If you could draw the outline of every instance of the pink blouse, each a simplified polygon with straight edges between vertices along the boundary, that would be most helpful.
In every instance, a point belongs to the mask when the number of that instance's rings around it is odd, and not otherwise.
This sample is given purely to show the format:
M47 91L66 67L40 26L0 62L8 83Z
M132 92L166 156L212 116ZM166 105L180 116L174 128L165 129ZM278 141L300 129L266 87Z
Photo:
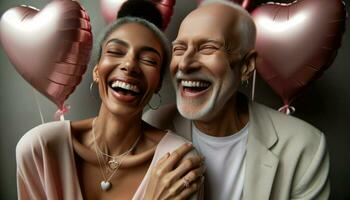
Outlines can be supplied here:
M41 199L60 200L64 199L71 200L81 200L83 199L76 169L72 141L71 130L69 121L60 121L56 122L52 122L40 125L27 132L19 141L16 148L17 174L18 199L29 200L37 200ZM146 187L150 177L151 167L155 165L160 158L168 152L172 152L187 141L181 137L176 135L170 131L167 131L166 135L162 138L157 147L149 168L145 176L134 195L133 200L141 200L145 194ZM197 195L195 195L190 199L197 199ZM197 154L194 150L190 154Z

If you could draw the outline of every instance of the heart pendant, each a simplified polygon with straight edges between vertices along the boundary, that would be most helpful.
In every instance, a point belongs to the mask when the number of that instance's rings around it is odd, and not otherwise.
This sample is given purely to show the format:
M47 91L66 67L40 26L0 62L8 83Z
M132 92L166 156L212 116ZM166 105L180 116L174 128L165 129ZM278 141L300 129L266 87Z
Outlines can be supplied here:
M108 181L101 181L100 185L102 190L106 191L110 189L111 187L111 183Z
M117 169L120 165L121 164L117 161L113 159L114 160L110 160L108 163L109 167L113 170Z

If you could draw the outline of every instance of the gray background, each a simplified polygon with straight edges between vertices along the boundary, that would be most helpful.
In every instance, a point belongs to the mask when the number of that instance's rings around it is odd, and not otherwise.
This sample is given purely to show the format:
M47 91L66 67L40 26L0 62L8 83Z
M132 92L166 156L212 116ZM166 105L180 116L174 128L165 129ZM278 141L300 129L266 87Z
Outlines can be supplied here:
M316 126L326 134L330 154L331 166L330 176L332 187L332 199L350 199L349 187L350 183L350 132L347 124L350 118L350 89L348 89L350 81L349 77L350 73L350 35L348 29L344 35L343 42L335 61L322 77L313 83L293 104L297 108L296 116ZM0 199L16 199L16 176L15 147L17 142L25 132L41 123L35 100L35 94L43 110L45 121L52 121L56 107L42 95L33 91L32 87L17 73L9 61L2 48L0 48L0 135ZM89 85L92 79L91 74L91 69L88 69L81 83L66 102L72 107L70 113L66 115L66 119L73 120L91 117L96 115L100 104L89 94ZM186 14L196 7L195 0L177 0L174 15L171 23L166 32L171 40L175 38L178 27L181 21ZM282 104L279 98L260 77L257 77L256 92L256 100L274 108L279 108ZM105 24L99 10L99 0L81 0L82 4L90 15L94 36ZM22 0L1 0L0 11L1 16L8 8L23 4L30 5L41 9L49 0L28 1ZM161 92L163 103L172 103L175 96L167 74ZM260 4L265 0L256 0L254 4ZM283 0L276 0L276 2L283 2ZM346 25L349 26L349 20Z

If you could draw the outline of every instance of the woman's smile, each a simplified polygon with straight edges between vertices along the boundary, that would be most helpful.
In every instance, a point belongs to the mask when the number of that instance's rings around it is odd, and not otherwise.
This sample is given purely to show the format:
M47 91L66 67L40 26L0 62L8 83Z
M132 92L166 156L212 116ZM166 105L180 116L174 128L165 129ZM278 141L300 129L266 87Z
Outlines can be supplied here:
M136 101L137 98L138 100L138 97L142 96L141 88L140 88L138 83L135 82L137 81L125 81L117 79L109 82L109 87L111 90L112 95L118 100L126 103L130 103Z

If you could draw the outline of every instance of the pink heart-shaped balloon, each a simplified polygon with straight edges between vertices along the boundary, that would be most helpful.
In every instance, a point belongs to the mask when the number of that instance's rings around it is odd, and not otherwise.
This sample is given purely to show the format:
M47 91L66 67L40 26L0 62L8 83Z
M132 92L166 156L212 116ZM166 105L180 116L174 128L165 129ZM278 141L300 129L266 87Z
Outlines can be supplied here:
M156 6L160 11L162 15L163 20L162 29L165 30L170 22L171 18L173 14L173 8L176 3L176 0L153 0L153 1L156 5Z
M302 0L287 4L269 3L261 6L254 10L252 14L257 27L257 38L256 47L258 52L257 69L260 74L263 78L283 100L285 105L289 105L296 95L307 85L313 80L320 76L325 69L329 67L335 56L337 51L341 44L341 39L345 29L346 13L345 6L341 0Z
M251 0L228 0L226 1L230 1L238 4L242 6L243 8L248 9L251 3ZM202 3L204 1L202 0L196 0L198 4Z
M21 6L12 8L5 12L2 17L0 22L1 32L1 42L3 47L11 62L22 77L40 92L46 96L60 108L62 108L64 102L80 82L86 70L89 59L92 46L92 36L90 23L88 15L82 7L77 2L68 0L69 1L53 1L40 11L32 7L26 6Z
M101 11L102 15L107 23L110 23L116 19L117 15L118 12L121 6L126 0L102 0L100 1ZM156 6L160 11L162 15L163 19L163 25L162 29L165 30L170 21L171 17L173 13L173 8L176 2L176 0L149 0L154 3L155 3Z
M100 1L101 13L106 22L109 23L113 22L116 18L118 12L121 6L126 0L102 0Z

